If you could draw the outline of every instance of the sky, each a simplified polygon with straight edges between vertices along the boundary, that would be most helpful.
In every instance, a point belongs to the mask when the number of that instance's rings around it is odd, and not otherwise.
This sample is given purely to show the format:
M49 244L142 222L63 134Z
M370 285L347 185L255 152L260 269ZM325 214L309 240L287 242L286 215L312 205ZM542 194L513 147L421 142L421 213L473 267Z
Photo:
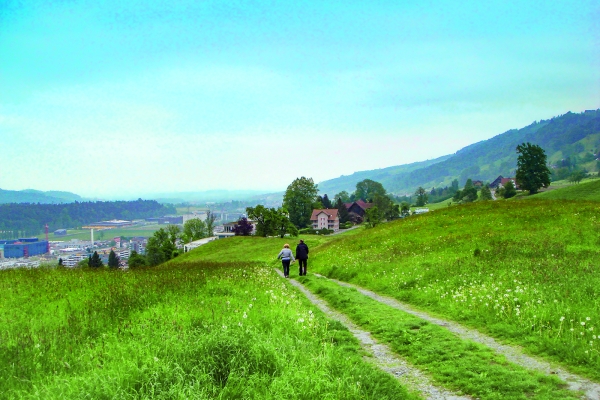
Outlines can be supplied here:
M89 197L141 196L155 193L200 191L216 189L282 191L297 177L311 177L317 182L352 173L437 158L506 131L566 113L600 108L600 1L443 1L351 1L272 1L0 0L0 189L65 190Z

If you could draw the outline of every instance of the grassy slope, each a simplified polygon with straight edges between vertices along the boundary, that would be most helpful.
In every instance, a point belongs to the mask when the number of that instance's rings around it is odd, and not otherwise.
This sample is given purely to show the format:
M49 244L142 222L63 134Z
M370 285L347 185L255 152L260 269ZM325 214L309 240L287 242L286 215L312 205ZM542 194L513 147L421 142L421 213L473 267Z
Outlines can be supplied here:
M578 184L569 184L569 186L560 187L560 190L552 190L540 193L528 198L534 199L555 200L577 200L600 201L600 179L591 179L589 180L585 180Z
M317 272L361 285L478 328L495 336L522 344L532 353L544 354L596 379L600 379L600 338L597 334L600 327L600 272L596 266L600 257L600 203L594 202L557 200L549 201L532 199L528 201L496 201L449 207L426 214L335 237L308 239L311 250L308 272ZM220 241L191 253L185 257L216 260L220 259L272 261L284 242L280 239L234 238L232 242ZM297 273L292 266L292 277Z
M270 269L255 263L206 263L190 261L168 266L130 271L43 269L2 271L0 278L0 399L35 398L52 399L75 398L111 398L204 399L208 398L313 399L415 399L394 378L363 361L356 339L339 323L331 323L316 309Z

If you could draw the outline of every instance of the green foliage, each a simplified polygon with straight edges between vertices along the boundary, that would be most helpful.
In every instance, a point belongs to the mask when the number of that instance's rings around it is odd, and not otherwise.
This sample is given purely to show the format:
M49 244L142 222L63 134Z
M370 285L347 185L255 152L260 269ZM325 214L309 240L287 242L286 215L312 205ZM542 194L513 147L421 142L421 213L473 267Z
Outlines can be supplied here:
M97 251L94 251L93 255L87 260L89 260L88 263L89 267L96 268L98 268L103 267L103 263Z
M286 209L279 207L281 208L276 209L272 209L272 223L275 231L280 238L283 238L287 235L294 236L298 236L298 230L294 224L290 220Z
M63 260L64 259L60 258L58 260L58 266L63 266Z
M155 232L153 236L149 238L146 247L146 261L148 265L155 266L163 263L173 258L173 253L176 249L175 244L176 236L176 229L167 230L162 228Z
M350 216L348 210L340 197L336 201L336 205L335 205L338 211L338 216L340 224L346 223L350 221Z
M114 251L114 250L111 249L108 259L108 267L113 268L118 268L119 266L120 260L119 258Z
M207 214L205 221L206 229L208 237L213 236L214 229L215 227L216 215L214 215L214 213L209 210L208 210L206 214Z
M146 258L142 255L138 254L135 250L132 250L130 256L128 260L128 267L131 268L135 268L145 266L147 265L146 260Z
M481 193L480 200L484 201L488 201L493 199L491 191L489 187L489 185L484 185L481 190Z
M410 204L406 202L402 202L400 207L401 215L401 216L405 217L410 215Z
M365 222L368 227L374 227L380 224L381 222L381 216L379 210L377 206L372 207L365 210Z
M517 193L514 185L511 179L504 186L502 192L502 194L503 198L507 199L516 196Z
M294 236L298 236L298 230L295 225L291 222L289 215L286 209L282 207L277 209L273 208L267 208L262 205L258 205L255 207L248 207L246 211L249 217L257 223L256 228L256 235L263 237L277 235L283 238L287 234Z
M374 198L375 195L384 196L388 193L386 191L381 183L374 181L370 179L366 179L361 181L356 184L356 189L354 193L354 200L362 199L364 201L369 201Z
M315 201L318 193L318 189L312 178L301 177L296 179L287 187L283 200L283 207L289 212L289 218L294 225L299 228L304 228L310 226L310 219Z
M350 202L350 196L348 192L344 190L334 196L334 202L336 202L337 203L340 199L342 203Z
M0 398L89 399L127 398L154 399L345 399L416 399L391 376L365 362L357 341L343 326L328 319L298 292L261 264L244 262L179 262L180 256L166 267L133 269L123 273L109 273L105 270L38 269L1 271L0 276L0 319L3 323L0 332ZM253 242L252 238L239 238L241 242ZM234 237L220 242L238 241Z
M181 237L184 243L189 243L210 236L209 231L205 222L198 218L193 218L188 220L184 223L182 232Z
M528 142L517 145L517 151L518 155L517 162L516 179L521 189L528 190L531 194L535 194L539 189L550 185L550 171L547 166L545 151L539 146Z
M576 183L580 183L582 179L583 179L586 177L587 173L581 170L577 170L572 173L569 178L569 182Z
M421 207L427 204L428 200L428 195L426 191L423 187L419 187L415 192L415 196L417 197L416 205L417 207Z

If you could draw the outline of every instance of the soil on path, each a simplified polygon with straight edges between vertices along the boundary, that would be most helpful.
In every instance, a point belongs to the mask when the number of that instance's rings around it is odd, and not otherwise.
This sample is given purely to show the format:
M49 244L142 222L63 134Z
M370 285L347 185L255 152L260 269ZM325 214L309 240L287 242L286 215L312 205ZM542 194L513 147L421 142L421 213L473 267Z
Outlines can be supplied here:
M534 370L542 373L555 375L559 378L567 383L569 389L575 391L582 391L585 395L585 399L592 400L596 400L600 399L600 384L583 377L571 373L546 361L535 358L524 353L522 349L516 346L501 344L494 339L473 329L467 328L455 322L434 317L422 311L417 311L410 306L395 299L380 295L374 292L352 284L328 278L318 274L313 275L324 278L336 283L342 286L354 288L364 295L382 303L416 316L431 323L444 327L455 334L462 339L474 341L482 344L505 356L509 361L531 370Z
M473 399L470 397L462 396L439 387L431 383L430 379L419 370L398 357L390 350L388 346L378 343L371 335L368 331L362 330L353 323L343 314L329 308L324 301L313 294L300 283L298 281L290 279L289 282L298 289L316 306L325 314L330 318L338 321L348 328L348 329L359 341L363 349L373 357L365 359L371 362L379 368L389 373L399 380L402 384L410 389L420 393L425 399L436 400L464 400ZM283 273L276 268L278 274L283 278Z

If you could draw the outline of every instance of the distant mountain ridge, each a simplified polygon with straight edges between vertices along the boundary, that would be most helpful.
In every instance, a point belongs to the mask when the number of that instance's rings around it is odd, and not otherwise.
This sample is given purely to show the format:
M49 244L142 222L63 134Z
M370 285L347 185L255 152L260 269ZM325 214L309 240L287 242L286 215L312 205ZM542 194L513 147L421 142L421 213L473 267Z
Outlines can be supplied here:
M46 191L46 192L37 190L29 189L19 191L11 190L6 190L0 189L0 204L15 203L29 203L52 204L70 203L76 201L85 201L85 199L78 195L70 192L60 191Z
M447 186L455 179L459 179L459 185L463 186L468 178L491 182L499 175L514 176L517 161L516 146L521 143L528 142L541 146L546 152L549 162L555 163L567 157L576 156L582 158L588 153L597 155L600 150L600 109L574 113L570 112L547 120L537 121L523 128L510 130L486 140L472 144L450 155L421 163L409 164L369 171L361 171L348 176L344 176L319 183L319 190L332 196L342 190L354 192L356 183L365 179L371 179L380 182L390 192L396 194L411 194L420 186L429 189ZM593 170L595 161L592 159L582 166Z

